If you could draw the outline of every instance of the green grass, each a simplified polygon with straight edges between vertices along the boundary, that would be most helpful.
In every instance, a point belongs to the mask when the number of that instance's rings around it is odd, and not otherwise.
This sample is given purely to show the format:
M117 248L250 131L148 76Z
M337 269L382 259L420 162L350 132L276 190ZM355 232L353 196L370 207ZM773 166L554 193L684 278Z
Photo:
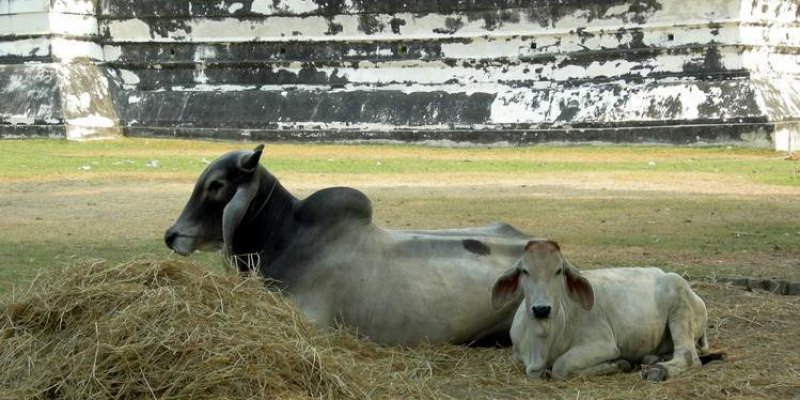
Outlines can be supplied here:
M743 177L753 182L800 187L800 164L786 161L778 154L769 151L721 147L668 149L664 147L626 146L559 147L537 146L518 148L431 148L391 145L360 146L357 152L342 152L342 145L315 145L310 152L307 146L287 145L269 145L263 161L274 172L342 174L478 173L483 172L508 173L622 172L649 173L705 173ZM249 148L250 144L149 140L121 140L78 143L62 141L0 141L0 178L16 180L37 179L87 179L117 176L121 178L144 179L180 175L196 175L206 162L231 149ZM158 161L158 168L147 167L152 160Z

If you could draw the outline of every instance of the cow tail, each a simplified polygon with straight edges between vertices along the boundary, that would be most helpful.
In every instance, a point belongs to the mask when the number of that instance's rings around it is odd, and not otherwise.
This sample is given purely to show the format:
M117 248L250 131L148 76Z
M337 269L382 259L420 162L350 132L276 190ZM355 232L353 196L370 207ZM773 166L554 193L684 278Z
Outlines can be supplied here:
M707 334L704 333L701 338L698 339L697 344L697 349L700 361L703 366L709 363L714 361L723 360L727 358L727 353L723 351L714 352L710 352L708 341Z

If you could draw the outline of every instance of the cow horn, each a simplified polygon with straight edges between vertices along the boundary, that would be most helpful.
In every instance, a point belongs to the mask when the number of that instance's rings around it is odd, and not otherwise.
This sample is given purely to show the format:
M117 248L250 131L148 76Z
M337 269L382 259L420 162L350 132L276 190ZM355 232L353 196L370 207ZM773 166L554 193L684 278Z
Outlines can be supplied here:
M254 149L252 154L244 156L240 159L240 163L239 168L246 172L253 172L258 165L264 146L263 144L260 144Z

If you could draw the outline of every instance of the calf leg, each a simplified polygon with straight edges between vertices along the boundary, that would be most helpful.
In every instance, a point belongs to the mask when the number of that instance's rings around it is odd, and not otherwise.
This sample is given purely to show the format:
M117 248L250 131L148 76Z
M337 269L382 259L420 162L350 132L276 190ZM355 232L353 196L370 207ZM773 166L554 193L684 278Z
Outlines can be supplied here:
M663 381L669 376L673 376L691 367L702 365L697 353L695 336L696 328L688 308L684 307L677 307L677 309L671 313L668 323L674 346L672 357L669 361L659 362L652 366L642 371L642 377L649 381Z
M623 371L624 363L619 363L620 350L612 343L593 342L595 343L573 347L554 362L552 370L552 377L558 379L565 379L571 376L578 375L601 375L614 373Z
M618 359L613 361L603 362L594 366L583 369L577 372L576 375L585 376L592 376L609 375L624 372L630 372L633 368L630 362L624 359Z
M647 355L641 358L641 364L644 366L652 366L662 361L662 359L659 355L653 354L651 355Z

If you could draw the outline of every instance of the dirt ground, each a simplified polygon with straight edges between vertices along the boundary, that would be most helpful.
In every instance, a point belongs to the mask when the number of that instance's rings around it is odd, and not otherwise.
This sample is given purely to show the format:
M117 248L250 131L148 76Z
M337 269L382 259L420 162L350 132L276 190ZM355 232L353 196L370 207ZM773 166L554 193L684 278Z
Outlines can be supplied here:
M671 265L679 270L701 276L742 275L800 280L800 224L795 223L800 212L800 187L757 184L742 178L673 173L645 176L627 173L562 173L554 176L481 173L373 175L369 174L285 174L279 177L288 189L301 198L322 187L344 185L360 188L373 200L376 224L392 229L431 229L481 225L504 220L535 236L553 238L563 243L573 261L591 267L607 263ZM168 255L161 241L164 230L174 221L192 190L193 178L140 180L73 180L5 183L0 191L0 242L23 248L40 245L58 252L52 255L56 261L88 256L114 259L120 250L128 257L142 252ZM14 256L0 255L4 264L16 267ZM47 265L47 253L31 263ZM121 249L122 244L130 247L129 252ZM85 254L95 249L100 254Z
M497 220L509 222L528 233L561 241L566 255L579 267L594 268L611 265L657 265L688 277L709 306L712 349L727 351L730 358L659 387L642 383L632 373L605 384L601 377L545 387L522 379L519 365L505 372L518 375L488 377L482 382L471 381L469 362L511 361L507 348L488 357L483 349L468 352L455 361L442 354L440 367L434 353L427 369L429 383L437 393L457 398L518 397L520 390L503 389L503 385L519 385L541 391L537 398L620 398L620 390L627 391L624 398L706 398L711 399L800 398L800 354L793 346L800 342L799 298L746 290L716 281L721 277L742 276L785 279L800 283L800 187L760 184L739 176L695 173L638 174L625 172L537 174L465 173L445 174L329 174L289 173L278 176L287 188L301 197L325 186L346 185L362 189L373 200L376 224L395 229L425 229L483 225ZM163 258L174 257L162 244L162 234L177 216L191 191L193 178L182 177L133 180L68 180L3 183L0 195L0 262L4 266L0 288L6 291L23 284L46 266L79 258L94 257L122 260L147 252Z

